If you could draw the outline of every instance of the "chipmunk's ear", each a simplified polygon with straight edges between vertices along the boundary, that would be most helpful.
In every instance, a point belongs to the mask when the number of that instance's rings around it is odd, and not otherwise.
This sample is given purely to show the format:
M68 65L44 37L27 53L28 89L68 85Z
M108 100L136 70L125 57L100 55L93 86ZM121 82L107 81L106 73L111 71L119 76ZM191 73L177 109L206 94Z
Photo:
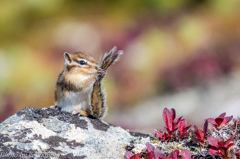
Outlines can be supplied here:
M72 60L70 54L66 52L64 53L65 63L71 63Z

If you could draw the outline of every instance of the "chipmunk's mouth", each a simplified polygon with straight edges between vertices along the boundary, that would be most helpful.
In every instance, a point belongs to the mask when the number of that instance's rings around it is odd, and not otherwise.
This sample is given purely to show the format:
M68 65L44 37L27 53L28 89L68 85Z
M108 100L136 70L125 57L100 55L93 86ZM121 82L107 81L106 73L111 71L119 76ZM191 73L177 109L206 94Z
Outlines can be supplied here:
M93 75L98 71L96 70L92 71L92 72L88 74L89 76Z

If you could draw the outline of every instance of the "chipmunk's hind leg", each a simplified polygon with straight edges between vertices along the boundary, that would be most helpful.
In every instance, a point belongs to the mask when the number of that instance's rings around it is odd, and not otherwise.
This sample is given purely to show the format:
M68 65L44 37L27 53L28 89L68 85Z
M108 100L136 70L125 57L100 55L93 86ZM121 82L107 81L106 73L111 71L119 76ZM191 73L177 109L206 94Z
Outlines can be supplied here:
M85 111L78 109L75 110L71 113L74 115L78 114L76 115L82 116L89 117L87 116L91 115L89 111Z
M50 106L50 109L59 110L61 110L61 108L56 105L52 106Z

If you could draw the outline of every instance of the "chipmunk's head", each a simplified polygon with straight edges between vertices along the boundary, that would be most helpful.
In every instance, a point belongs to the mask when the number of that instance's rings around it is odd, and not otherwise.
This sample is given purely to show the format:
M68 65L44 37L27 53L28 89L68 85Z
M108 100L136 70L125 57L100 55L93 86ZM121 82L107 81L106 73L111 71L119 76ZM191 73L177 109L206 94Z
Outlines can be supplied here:
M80 52L76 52L72 54L65 52L64 55L65 61L65 65L66 71L70 72L74 74L84 75L88 76L93 74L97 71L98 67L98 66L95 59L91 56L87 54Z

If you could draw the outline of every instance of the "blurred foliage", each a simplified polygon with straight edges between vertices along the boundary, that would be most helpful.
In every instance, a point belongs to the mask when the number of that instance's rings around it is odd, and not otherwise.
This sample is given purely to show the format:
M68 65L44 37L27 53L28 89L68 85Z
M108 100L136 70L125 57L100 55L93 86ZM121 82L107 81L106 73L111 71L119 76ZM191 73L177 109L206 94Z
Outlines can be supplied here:
M205 75L212 79L239 70L240 32L240 12L239 7L240 1L234 0L230 2L221 0L180 0L176 1L162 0L133 0L128 2L119 0L94 0L88 1L71 0L44 0L38 1L32 0L18 1L0 0L0 107L0 114L11 114L26 106L39 107L48 107L53 104L53 93L57 77L63 67L63 52L85 51L98 58L115 45L126 52L119 62L110 69L103 84L108 94L108 105L111 106L110 110L121 109L125 106L133 105L151 96L155 96L166 91L176 91L206 81Z

